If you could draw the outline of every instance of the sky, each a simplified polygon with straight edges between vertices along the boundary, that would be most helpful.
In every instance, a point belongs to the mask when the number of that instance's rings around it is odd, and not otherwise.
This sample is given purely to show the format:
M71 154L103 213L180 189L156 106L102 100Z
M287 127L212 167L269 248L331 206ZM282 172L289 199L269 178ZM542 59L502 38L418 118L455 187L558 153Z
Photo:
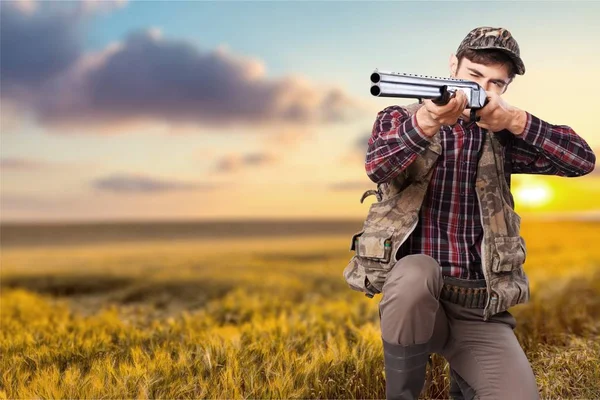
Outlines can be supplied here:
M391 104L407 105L413 100L370 96L368 77L374 69L449 77L448 60L466 34L475 26L503 26L518 40L526 74L516 77L503 98L509 103L550 123L570 126L599 154L600 134L596 121L600 83L595 72L600 70L599 38L600 2L312 2L76 1L0 1L0 218L1 222L143 220L365 218L370 200L360 203L362 192L377 187L367 176L363 165L367 142L377 112ZM517 211L539 215L600 215L600 171L577 178L514 174L513 187Z

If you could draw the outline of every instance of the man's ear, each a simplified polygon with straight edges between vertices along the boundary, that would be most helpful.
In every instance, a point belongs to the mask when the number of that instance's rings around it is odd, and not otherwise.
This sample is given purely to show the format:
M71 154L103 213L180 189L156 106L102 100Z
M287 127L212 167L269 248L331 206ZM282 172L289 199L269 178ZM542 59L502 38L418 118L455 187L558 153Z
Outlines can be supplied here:
M458 64L458 60L455 54L453 52L450 56L449 61L449 66L451 77L455 77L456 75Z

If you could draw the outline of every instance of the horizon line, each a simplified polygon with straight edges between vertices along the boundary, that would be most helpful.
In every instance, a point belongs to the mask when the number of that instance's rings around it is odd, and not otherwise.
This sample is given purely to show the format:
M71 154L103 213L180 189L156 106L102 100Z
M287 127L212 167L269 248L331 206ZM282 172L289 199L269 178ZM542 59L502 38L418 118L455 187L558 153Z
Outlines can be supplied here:
M233 217L193 218L119 218L95 219L75 219L71 220L57 219L53 220L43 219L38 220L28 219L0 220L0 225L90 225L113 224L169 224L176 223L180 224L199 223L316 223L332 223L364 221L366 213L364 217L320 217L316 216L310 217L303 216L273 217L266 216L262 217ZM600 210L590 210L586 211L558 212L529 212L517 213L522 217L529 219L540 220L573 220L600 221Z

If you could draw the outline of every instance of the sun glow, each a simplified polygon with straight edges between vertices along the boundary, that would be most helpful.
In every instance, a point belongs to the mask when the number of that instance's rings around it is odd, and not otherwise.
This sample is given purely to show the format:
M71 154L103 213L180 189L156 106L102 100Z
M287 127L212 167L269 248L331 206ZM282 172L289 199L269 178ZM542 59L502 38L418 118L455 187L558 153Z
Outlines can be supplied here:
M546 204L551 200L552 196L552 192L551 188L547 185L541 182L537 182L534 184L528 185L524 185L517 189L515 193L516 201L526 206L533 207L539 207Z

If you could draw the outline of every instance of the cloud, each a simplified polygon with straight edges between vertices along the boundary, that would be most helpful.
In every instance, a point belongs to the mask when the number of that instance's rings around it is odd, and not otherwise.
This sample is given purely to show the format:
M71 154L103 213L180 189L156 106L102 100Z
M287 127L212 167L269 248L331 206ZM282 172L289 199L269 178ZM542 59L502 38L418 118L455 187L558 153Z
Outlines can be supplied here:
M351 96L339 87L316 84L299 75L290 75L274 79L267 78L265 65L261 60L236 54L223 45L213 49L201 49L187 41L164 38L160 30L154 27L132 32L119 42L112 43L99 52L83 53L81 41L85 15L94 11L110 9L121 2L113 2L105 6L103 1L81 4L73 10L58 7L53 11L26 13L15 7L3 7L2 22L2 59L3 95L32 110L40 124L47 125L62 133L67 131L112 133L130 130L141 124L154 124L160 121L174 125L218 128L256 128L274 126L299 126L352 120L369 111L362 101Z
M266 79L264 64L257 60L236 55L223 47L203 52L184 41L164 39L156 28L132 33L122 43L116 44L101 53L85 57L52 91L54 95L45 97L38 107L42 119L51 123L65 122L86 125L92 121L97 124L116 123L134 120L163 120L172 124L189 123L220 128L263 126L275 123L296 124L335 122L351 119L360 111L360 105L338 88L321 89L300 76L290 76L275 80Z
M361 164L365 162L365 158L368 146L368 141L371 135L371 132L366 132L357 137L349 151L341 157L341 163L348 165L357 165Z
M34 14L38 7L38 2L33 0L20 0L18 1L12 1L6 5L6 7L11 7L15 9L24 14L29 15Z
M286 148L284 149L294 148L302 142L310 138L316 138L319 134L320 130L318 126L298 125L294 126L290 126L283 128L275 126L271 128L266 128L261 130L262 133L261 138L264 144L269 148Z
M3 157L0 161L0 168L4 171L27 171L46 172L60 170L72 171L74 168L78 171L97 167L98 165L91 161L51 161L40 159L21 157Z
M1 55L0 72L2 77L3 93L16 96L24 96L27 91L34 92L46 82L74 64L81 55L80 33L81 25L78 19L74 19L72 14L60 8L53 8L52 11L40 12L38 5L33 2L17 2L1 1L0 6L0 51Z
M2 94L2 90L0 90L0 97L1 101L0 112L0 133L3 135L14 134L20 131L27 124L24 122L26 119L26 112L15 102L1 96Z
M91 14L105 14L111 12L116 9L122 8L129 2L126 0L87 0L83 1L77 1L77 12L84 15Z
M0 48L1 56L0 71L2 78L3 92L17 97L31 95L49 81L58 76L75 64L83 55L82 48L83 30L88 17L94 14L108 12L126 4L126 0L107 0L97 1L87 0L75 2L75 5L61 2L11 1L0 1Z
M228 155L217 161L215 168L215 172L233 172L241 170L247 167L257 167L276 163L279 160L274 156L267 153L252 153L241 156L236 154Z
M362 134L358 137L356 139L354 142L354 149L355 149L361 152L361 153L366 152L368 146L368 142L372 134L371 132L367 132Z
M23 121L27 119L35 119L38 104L43 96L55 96L51 83L57 80L78 63L83 56L82 46L83 30L89 17L97 13L104 13L126 4L126 0L116 0L64 2L21 0L19 1L0 1L0 74L2 78L2 89L0 93L3 107L0 108L1 130L2 134L18 130L24 126Z
M117 193L153 193L179 191L203 191L215 189L215 185L203 183L195 183L161 179L133 174L115 174L104 178L97 179L92 182L93 187L100 190Z
M20 158L2 158L0 161L0 167L4 170L8 169L23 170L27 170L45 168L52 164L39 160Z
M0 201L2 212L11 211L25 211L30 212L34 211L49 212L61 212L72 209L80 204L80 200L74 197L67 197L63 194L58 197L54 196L43 197L30 194L12 194L2 192L4 193L0 193Z
M329 185L329 189L333 191L365 191L371 189L376 189L376 184L366 178L365 180L344 181L332 184Z

